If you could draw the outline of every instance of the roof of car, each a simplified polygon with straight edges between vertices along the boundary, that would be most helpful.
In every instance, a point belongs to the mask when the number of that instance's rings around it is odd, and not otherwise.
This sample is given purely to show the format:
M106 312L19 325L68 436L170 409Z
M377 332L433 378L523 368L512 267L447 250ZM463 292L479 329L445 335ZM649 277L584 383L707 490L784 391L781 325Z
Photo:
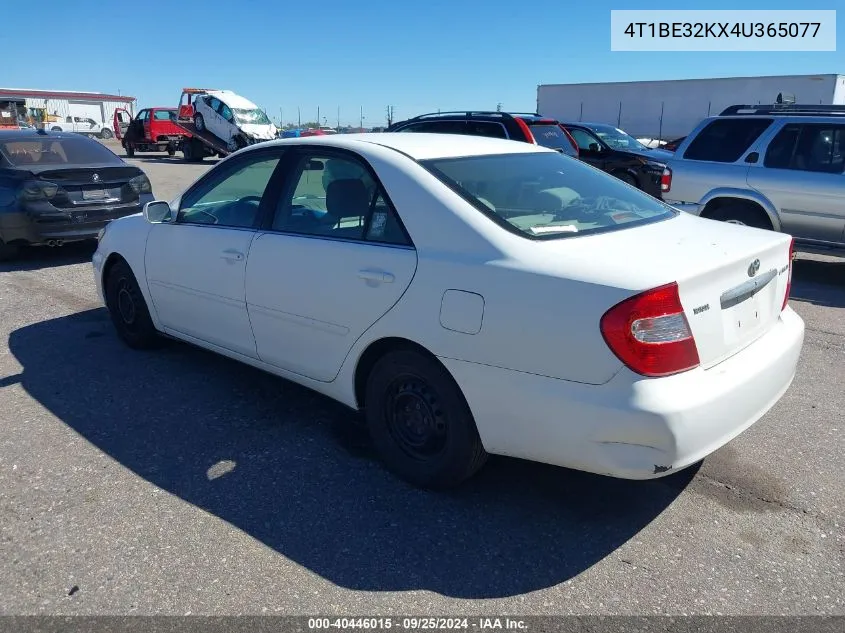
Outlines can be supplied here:
M221 90L217 91L209 91L208 94L217 98L231 108L244 109L257 109L257 105L245 98L229 90Z
M82 135L73 133L54 132L45 130L30 128L24 129L0 129L0 140L8 141L11 140L25 140L39 137L60 138L87 138Z
M312 144L343 148L354 150L363 150L365 145L377 145L391 148L416 160L421 160L479 155L488 155L512 153L523 153L556 152L550 148L523 142L480 136L427 133L416 133L388 132L377 133L344 134L286 138L259 144L251 147L256 148L269 145Z
M607 123L594 122L582 121L576 122L563 122L562 124L566 126L580 126L594 129L599 128L609 128L618 129L614 125Z

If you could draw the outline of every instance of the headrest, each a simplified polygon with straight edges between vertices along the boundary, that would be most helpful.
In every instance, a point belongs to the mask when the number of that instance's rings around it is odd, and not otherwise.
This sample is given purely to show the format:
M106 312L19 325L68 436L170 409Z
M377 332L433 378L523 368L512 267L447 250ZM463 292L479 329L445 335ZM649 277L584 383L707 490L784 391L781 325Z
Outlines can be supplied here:
M326 207L329 214L339 217L346 217L358 215L365 215L369 207L369 195L366 187L361 179L341 179L334 180L330 183L326 192Z

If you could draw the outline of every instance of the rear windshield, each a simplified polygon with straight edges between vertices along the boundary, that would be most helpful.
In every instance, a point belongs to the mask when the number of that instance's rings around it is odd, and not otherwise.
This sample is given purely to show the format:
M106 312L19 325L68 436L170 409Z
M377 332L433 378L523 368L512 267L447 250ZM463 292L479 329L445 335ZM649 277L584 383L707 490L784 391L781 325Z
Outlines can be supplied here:
M156 110L153 114L153 119L161 121L175 121L176 117L176 114L175 110Z
M509 230L533 239L550 239L613 231L674 217L678 213L667 205L616 178L560 153L539 152L427 160L421 162L428 170L481 211Z
M559 126L551 124L536 124L530 126L531 132L538 144L547 147L555 149L561 149L569 155L573 156L577 155L575 149L563 131Z
M96 141L79 136L63 138L30 138L0 142L0 152L12 165L19 166L103 164L122 164L122 160L112 152Z

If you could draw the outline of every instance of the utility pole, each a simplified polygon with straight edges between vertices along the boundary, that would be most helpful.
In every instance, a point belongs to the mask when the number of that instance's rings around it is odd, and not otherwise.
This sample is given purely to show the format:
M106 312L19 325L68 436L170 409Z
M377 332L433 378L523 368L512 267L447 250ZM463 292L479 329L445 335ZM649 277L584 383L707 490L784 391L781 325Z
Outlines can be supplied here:
M363 122L364 118L363 111L363 106L360 106L360 114L359 129L363 131Z
M394 112L394 106L388 104L387 109L387 124L389 128L392 125Z
M317 109L317 127L320 127L321 118L320 111L320 106L318 106Z
M337 115L337 128L339 131L340 127L340 106L338 106Z
M283 127L284 127L283 112L283 110L281 106L280 109L280 128Z
M298 117L298 128L301 128L301 110L300 106L297 107Z

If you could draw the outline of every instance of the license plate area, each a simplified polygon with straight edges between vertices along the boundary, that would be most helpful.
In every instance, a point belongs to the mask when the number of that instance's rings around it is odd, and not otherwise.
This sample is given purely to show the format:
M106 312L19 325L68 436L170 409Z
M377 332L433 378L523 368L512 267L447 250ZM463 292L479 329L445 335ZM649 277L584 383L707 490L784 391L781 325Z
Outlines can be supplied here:
M107 198L107 194L106 190L100 187L101 188L84 188L82 191L82 200L103 200Z
M729 347L752 340L771 322L777 303L775 295L777 285L771 281L776 277L768 273L763 275L753 284L746 283L722 296L722 317L725 342ZM750 291L746 286L753 287Z

